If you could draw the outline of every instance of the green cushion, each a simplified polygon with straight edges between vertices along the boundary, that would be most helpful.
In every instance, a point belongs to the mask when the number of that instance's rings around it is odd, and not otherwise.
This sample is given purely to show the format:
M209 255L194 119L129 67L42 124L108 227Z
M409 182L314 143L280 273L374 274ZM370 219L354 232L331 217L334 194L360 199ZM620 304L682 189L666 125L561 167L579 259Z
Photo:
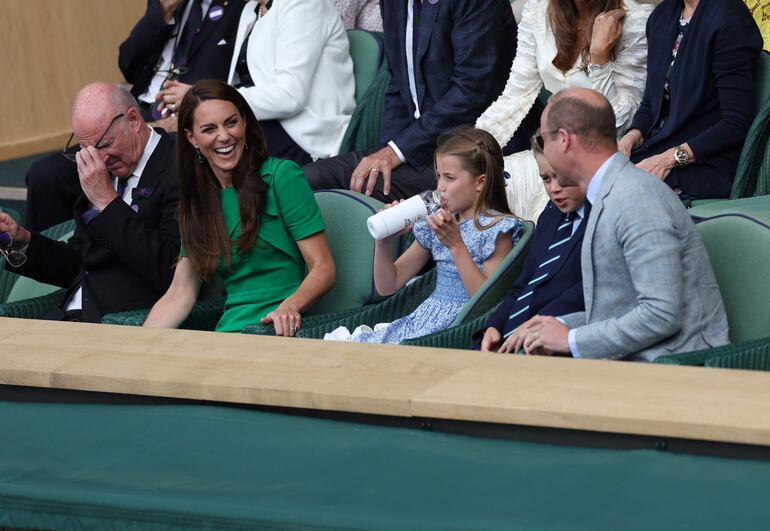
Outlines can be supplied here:
M770 53L764 49L758 58L755 70L755 95L756 109L760 109L767 102L770 97Z
M697 219L702 218L708 218L725 214L735 214L744 215L766 224L770 226L770 196L759 196L748 198L710 202L691 208L688 212L690 216Z
M320 190L314 194L326 226L326 233L332 255L336 268L336 282L334 288L308 310L308 314L326 313L364 305L373 302L378 299L373 281L374 251L375 241L367 230L366 219L383 207L383 203L366 195L346 190Z
M43 529L146 530L218 529L242 530L359 529L382 530L535 530L764 529L770 519L766 488L770 462L679 454L651 449L623 450L529 443L317 419L218 406L188 405L151 406L54 404L0 402L3 435L0 439L0 527Z
M354 151L362 151L366 152L373 151L381 147L380 140L381 125L385 94L390 81L390 75L388 68L387 61L383 60L375 79L356 106L341 144L340 153L346 153Z
M367 31L359 29L352 29L346 31L349 43L350 53L353 62L355 85L355 101L358 103L375 78L379 68L383 56L381 44L376 36Z
M730 329L730 342L737 342L770 336L770 224L743 214L723 214L699 221L696 226L705 245L724 301Z

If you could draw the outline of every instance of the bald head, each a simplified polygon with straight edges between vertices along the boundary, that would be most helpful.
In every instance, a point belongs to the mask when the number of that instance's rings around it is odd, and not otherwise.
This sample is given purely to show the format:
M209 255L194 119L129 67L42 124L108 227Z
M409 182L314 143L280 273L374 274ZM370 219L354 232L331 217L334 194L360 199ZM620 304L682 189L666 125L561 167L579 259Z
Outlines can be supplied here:
M545 119L549 130L565 129L574 133L578 136L583 147L588 150L596 148L609 148L616 149L616 126L614 112L608 100L600 93L592 89L578 88L571 88L559 92L550 99L546 108Z
M138 114L139 109L135 100L131 94L115 85L102 82L97 82L84 86L76 95L72 107L72 115L73 129L77 131L76 122L78 126L82 124L94 125L94 122L108 122L115 116L121 113L125 113L129 108L135 108Z
M113 84L98 82L84 86L77 94L72 105L72 121L73 133L81 147L95 146L109 172L117 177L127 177L132 173L141 157L149 137L150 131L142 118L136 101L131 94Z

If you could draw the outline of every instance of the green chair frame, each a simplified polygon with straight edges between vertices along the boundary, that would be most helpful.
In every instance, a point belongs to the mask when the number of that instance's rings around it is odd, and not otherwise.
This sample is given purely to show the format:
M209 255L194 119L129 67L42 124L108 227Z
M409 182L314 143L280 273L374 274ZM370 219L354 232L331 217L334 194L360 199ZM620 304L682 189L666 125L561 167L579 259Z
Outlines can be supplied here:
M405 345L426 346L449 348L472 348L472 334L481 328L491 312L496 308L506 292L513 284L520 273L534 232L534 224L525 220L521 235L517 243L501 264L466 304L448 329L418 338L411 339L401 343ZM307 322L298 333L297 337L320 339L328 332L340 326L344 326L351 330L356 326L364 324L372 326L380 322L391 322L410 313L431 294L435 286L437 273L434 269L403 288L387 300L357 313L340 315L330 315L325 322L311 326Z

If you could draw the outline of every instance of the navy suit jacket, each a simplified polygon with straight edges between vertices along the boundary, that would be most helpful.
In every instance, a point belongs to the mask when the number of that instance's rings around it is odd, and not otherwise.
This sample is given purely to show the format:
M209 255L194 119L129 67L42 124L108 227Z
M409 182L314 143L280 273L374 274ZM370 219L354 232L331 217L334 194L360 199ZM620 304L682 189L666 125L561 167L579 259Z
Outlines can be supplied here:
M414 118L415 109L410 91L405 51L405 42L408 0L385 0L380 2L383 18L385 50L391 73L391 81L385 96L381 139L383 144L393 140L409 163L419 171L431 166L436 142L442 132L464 124L474 124L477 118L501 93L507 80L516 50L517 36L516 24L508 0L423 0L418 41L415 46L415 78L420 114L419 120Z
M663 104L665 74L671 59L672 47L679 30L679 20L683 4L682 0L664 0L653 12L647 22L648 53L646 86L642 102L630 127L642 131L644 143L632 153L632 161L636 162L688 142L696 158L696 163L672 170L666 181L672 187L678 186L691 195L701 198L729 197L743 143L754 116L754 67L763 42L757 26L745 4L740 0L700 0L679 49L670 80L670 114L663 128L653 134L653 129L659 120Z
M188 71L178 77L179 81L190 84L200 79L211 78L225 81L228 75L240 14L245 4L244 0L213 0L192 42L186 67ZM128 38L120 45L118 65L126 80L133 85L131 92L136 98L146 91L154 75L154 69L168 40L172 36L175 26L164 23L158 0L148 0L146 12L133 28ZM188 2L183 2L176 11L174 17L176 25L180 24L181 17ZM223 10L222 17L214 21L210 16L212 9L217 6Z
M505 327L516 300L525 290L529 281L536 276L536 270L541 263L545 261L548 254L548 248L553 242L554 235L564 215L553 203L549 202L539 217L531 246L522 271L498 308L489 318L484 329L493 327L502 333L506 333L537 314L555 316L564 315L584 310L584 303L581 264L581 247L587 219L583 219L569 242L567 247L554 267L550 276L536 287L530 298L530 309L521 315L519 319L510 326ZM479 341L483 334L483 330L477 333Z

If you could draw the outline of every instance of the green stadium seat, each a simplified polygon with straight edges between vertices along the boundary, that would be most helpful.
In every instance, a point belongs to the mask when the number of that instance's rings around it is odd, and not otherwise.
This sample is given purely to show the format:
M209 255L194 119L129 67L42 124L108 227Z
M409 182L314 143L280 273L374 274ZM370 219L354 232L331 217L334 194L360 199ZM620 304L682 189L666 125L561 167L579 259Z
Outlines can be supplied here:
M370 235L366 226L366 219L384 206L381 202L366 195L346 190L318 190L314 195L319 206L326 226L327 237L336 268L336 282L334 287L311 308L303 318L302 328L313 327L315 323L325 322L328 315L344 315L360 311L362 307L378 302L382 300L374 288L373 274L375 241ZM269 335L274 333L273 325L265 326L255 323L244 328L243 333ZM398 249L399 241L397 238L394 242L394 252Z
M388 68L387 61L383 60L373 82L357 104L341 144L339 153L348 153L354 151L370 152L380 147L380 135L385 93L390 81L390 74Z
M493 310L516 279L521 270L534 229L534 223L525 220L522 235L517 243L502 263L461 310L450 329L406 341L402 344L409 345L456 348L470 348L472 335ZM313 338L322 338L324 334L340 326L344 326L351 330L362 324L372 326L381 322L391 322L412 312L434 289L437 272L433 270L403 288L387 300L354 314L333 316L327 321L312 327L304 327L297 333L298 337Z
M314 305L303 319L303 326L313 322L312 316L333 311L360 311L361 306L381 300L374 289L373 274L374 241L369 234L364 221L383 207L382 203L365 195L345 190L321 190L314 193L327 228L326 233L332 255L335 261L337 271L335 287ZM224 293L221 280L217 278L208 284L189 316L181 328L213 331L224 309ZM141 326L150 310L144 309L105 315L102 323L134 326ZM246 327L245 333L268 335L275 333L273 327L255 323Z
M346 32L349 41L350 53L353 62L355 85L355 100L358 104L367 90L374 80L377 74L383 58L383 49L380 37L367 31L359 29L351 29Z
M745 343L770 336L770 252L770 196L762 197L715 203L692 209L693 214L711 214L699 219L696 227L705 244L724 302L730 328L730 341L742 349ZM693 353L675 354L658 358L657 363L702 364L709 358L725 352L717 349L711 349ZM762 210L761 203L765 205L761 215L753 215Z
M708 367L750 370L770 371L770 337L757 341L749 348L745 348L728 353L713 356L705 360L704 366Z

